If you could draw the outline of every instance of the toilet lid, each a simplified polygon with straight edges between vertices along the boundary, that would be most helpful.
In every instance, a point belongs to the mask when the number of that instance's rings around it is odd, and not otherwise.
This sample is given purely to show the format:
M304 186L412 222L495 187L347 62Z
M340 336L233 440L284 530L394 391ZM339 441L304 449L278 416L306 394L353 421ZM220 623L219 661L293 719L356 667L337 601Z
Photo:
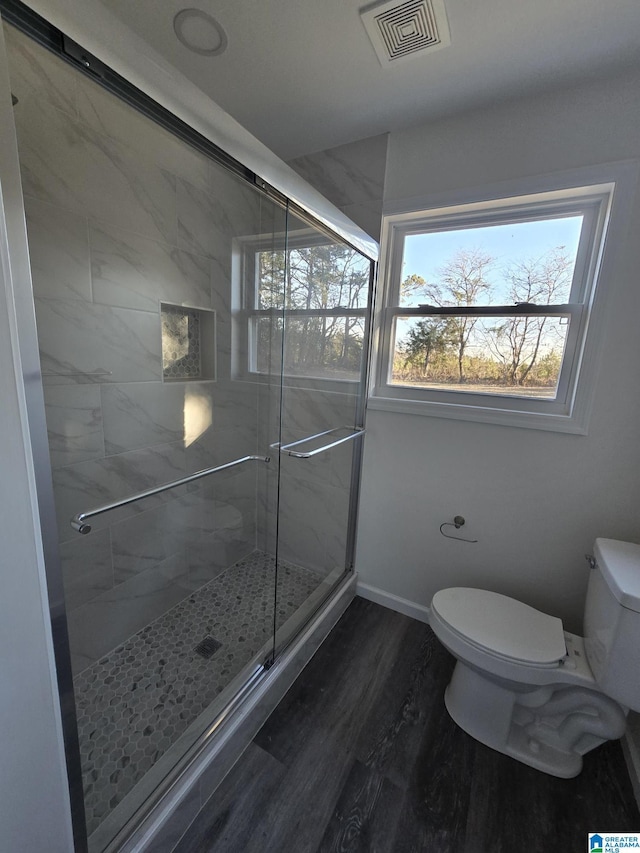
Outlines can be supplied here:
M490 652L515 661L537 665L547 665L557 662L566 655L566 649L561 619L543 613L521 602L503 595L483 590L468 588L451 588L438 591L432 601L432 608L440 618L465 639Z

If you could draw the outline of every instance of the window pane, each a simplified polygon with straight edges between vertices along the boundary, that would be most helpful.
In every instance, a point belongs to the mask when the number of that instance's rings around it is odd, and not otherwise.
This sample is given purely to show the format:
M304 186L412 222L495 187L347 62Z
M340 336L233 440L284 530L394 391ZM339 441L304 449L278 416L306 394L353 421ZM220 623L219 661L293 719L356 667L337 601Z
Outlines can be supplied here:
M523 397L555 398L569 325L569 317L557 316L538 317L527 316L465 317L448 316L417 318L396 317L394 331L393 359L391 371L391 384L442 390L505 395Z
M261 251L256 253L257 283L257 291L251 294L255 301L254 307L262 310L271 309L281 310L283 306L283 289L285 261L285 251Z
M287 254L283 251L264 251L258 253L258 292L257 309L281 308L284 302L285 308L315 310L341 307L348 309L367 307L370 265L366 258L348 247L337 243L317 245L290 249ZM284 270L288 254L288 263L285 277ZM283 296L283 281L285 292Z
M330 379L359 380L363 353L364 317L309 317L285 317L286 329L284 353L284 374L291 376L301 376ZM262 317L253 319L256 347L255 368L260 374L279 371L282 319Z
M580 215L549 219L407 235L405 239L399 303L402 307L426 304L443 306L480 305L506 305L521 302L532 302L538 304L563 304L570 301L570 293L583 219Z

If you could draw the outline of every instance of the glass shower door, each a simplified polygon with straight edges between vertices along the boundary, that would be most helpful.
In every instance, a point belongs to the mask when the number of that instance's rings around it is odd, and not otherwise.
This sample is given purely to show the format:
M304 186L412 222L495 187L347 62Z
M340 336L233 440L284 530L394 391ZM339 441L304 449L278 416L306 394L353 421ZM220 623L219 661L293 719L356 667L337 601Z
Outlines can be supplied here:
M103 851L181 766L189 751L273 651L275 561L259 544L276 536L269 516L257 531L258 476L274 464L258 425L280 413L280 351L267 352L267 381L255 382L246 373L248 339L235 335L234 316L241 276L237 247L256 236L272 248L286 230L286 210L248 182L171 133L11 26L4 24L21 169L57 522L57 548L61 563L68 645L57 652L74 688L61 698L70 725L77 733L76 770L84 792L84 810L91 851ZM263 326L263 337L279 336L277 311Z
M291 214L288 218L285 270L282 353L282 398L280 432L271 449L279 458L279 478L277 526L276 654L325 600L353 564L361 447L371 280L371 262L351 248ZM294 618L289 615L292 601L298 602Z
M170 121L138 92L125 101L59 56L62 40L46 26L40 35L49 50L11 26L5 26L27 227L50 460L44 475L54 483L57 540L47 570L65 590L61 621L68 631L56 646L69 751L72 780L83 793L74 804L80 825L84 808L90 853L118 848L132 826L154 806L260 678L266 666L352 566L371 265L366 258L290 212L285 199L255 185L252 175Z

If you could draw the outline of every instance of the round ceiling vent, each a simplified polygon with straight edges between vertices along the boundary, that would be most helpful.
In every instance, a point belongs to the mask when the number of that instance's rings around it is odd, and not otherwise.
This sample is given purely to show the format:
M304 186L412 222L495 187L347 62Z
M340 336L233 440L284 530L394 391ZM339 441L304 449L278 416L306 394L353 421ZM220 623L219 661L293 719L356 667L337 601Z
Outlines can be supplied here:
M192 51L201 55L216 56L224 52L228 43L227 36L221 24L213 17L200 9L188 8L178 12L174 18L173 25L177 37L183 45Z

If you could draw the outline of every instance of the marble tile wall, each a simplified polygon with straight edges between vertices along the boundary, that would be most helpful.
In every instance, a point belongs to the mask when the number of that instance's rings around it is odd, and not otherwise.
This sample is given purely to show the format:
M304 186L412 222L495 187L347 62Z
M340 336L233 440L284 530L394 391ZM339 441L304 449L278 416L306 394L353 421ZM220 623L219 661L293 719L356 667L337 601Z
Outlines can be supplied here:
M289 162L290 166L376 240L380 240L380 234L388 139L388 134L382 134L297 158Z
M73 514L212 465L257 452L257 394L254 386L231 381L231 277L232 237L261 232L266 204L247 186L6 25L19 146L64 579L75 669L81 670L256 546L256 467L250 464L194 486L161 495L94 519L90 535L80 536L68 524ZM218 381L163 384L159 308L163 300L217 310Z

